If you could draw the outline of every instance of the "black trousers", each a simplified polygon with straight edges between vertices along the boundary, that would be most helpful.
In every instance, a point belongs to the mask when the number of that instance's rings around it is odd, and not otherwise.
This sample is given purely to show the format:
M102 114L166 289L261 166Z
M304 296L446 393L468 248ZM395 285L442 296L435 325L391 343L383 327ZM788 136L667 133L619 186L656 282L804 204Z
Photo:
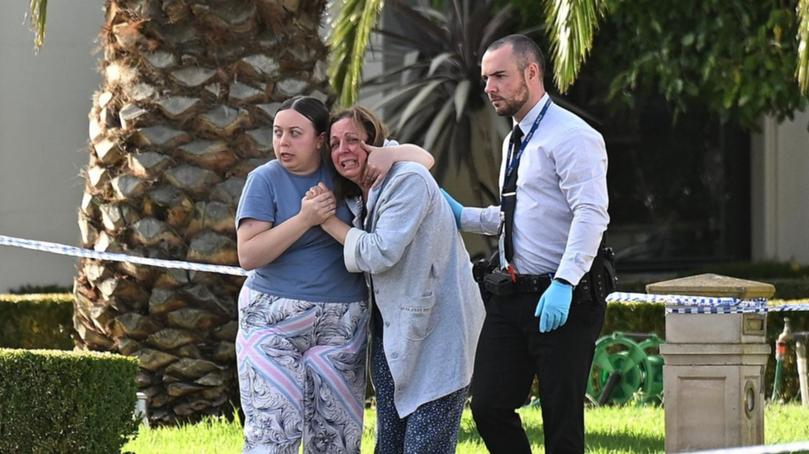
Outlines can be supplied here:
M604 322L605 302L581 301L574 296L566 323L561 327L548 333L540 333L538 319L533 314L542 291L535 293L518 294L502 297L494 296L486 303L487 314L479 341L471 390L472 398L471 408L478 430L490 452L496 454L530 453L530 446L519 416L515 411L526 402L534 376L539 377L539 395L543 417L545 449L548 454L584 453L584 404L587 380L593 356L594 345Z

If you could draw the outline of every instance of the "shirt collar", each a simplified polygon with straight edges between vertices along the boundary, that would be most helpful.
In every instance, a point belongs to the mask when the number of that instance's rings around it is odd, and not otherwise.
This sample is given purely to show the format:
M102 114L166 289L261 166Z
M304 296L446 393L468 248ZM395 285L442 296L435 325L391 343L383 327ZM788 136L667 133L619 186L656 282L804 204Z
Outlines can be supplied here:
M540 99L525 116L519 123L520 128L524 135L528 134L535 120L539 114L542 108L548 100L549 96L546 91Z

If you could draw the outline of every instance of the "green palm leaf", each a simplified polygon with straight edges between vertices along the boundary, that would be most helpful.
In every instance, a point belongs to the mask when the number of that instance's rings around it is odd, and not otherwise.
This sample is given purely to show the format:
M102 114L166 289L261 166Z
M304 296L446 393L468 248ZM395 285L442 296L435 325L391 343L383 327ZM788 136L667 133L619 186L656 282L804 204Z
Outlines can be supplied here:
M799 83L800 89L803 94L809 93L809 0L799 0L797 7L798 29L797 39L799 44L798 49L798 63L796 71L796 75Z
M329 38L332 54L332 59L329 66L328 74L331 82L338 94L338 103L344 106L349 106L355 103L357 99L362 71L362 63L369 39L383 5L383 0L345 0L335 21L333 31Z
M605 8L604 0L546 0L546 27L551 43L551 51L554 63L554 79L559 90L564 93L576 79L582 63L592 48L592 44L599 19L603 17Z
M47 6L48 0L30 0L30 15L29 19L30 25L35 34L34 43L36 50L42 47L44 43L45 31L47 15Z

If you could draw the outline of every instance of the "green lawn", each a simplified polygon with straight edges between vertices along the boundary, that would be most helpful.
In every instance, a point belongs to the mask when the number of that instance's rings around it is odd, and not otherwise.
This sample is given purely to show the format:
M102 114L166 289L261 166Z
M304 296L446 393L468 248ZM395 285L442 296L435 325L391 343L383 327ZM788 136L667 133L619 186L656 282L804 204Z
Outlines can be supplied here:
M664 432L663 409L652 407L597 407L588 409L586 415L587 451L594 453L617 453L662 452L664 444ZM239 453L242 445L241 428L238 422L229 422L223 419L209 419L201 423L177 428L141 429L139 436L124 447L124 452L133 452L137 454L190 453L198 454L213 453ZM809 408L793 405L767 406L765 420L765 443L774 444L809 440ZM480 439L468 411L463 416L459 437L458 454L487 453ZM538 409L522 409L521 413L535 452L544 452L542 445L542 419ZM362 453L373 453L375 412L368 410L365 417L365 432L362 449Z

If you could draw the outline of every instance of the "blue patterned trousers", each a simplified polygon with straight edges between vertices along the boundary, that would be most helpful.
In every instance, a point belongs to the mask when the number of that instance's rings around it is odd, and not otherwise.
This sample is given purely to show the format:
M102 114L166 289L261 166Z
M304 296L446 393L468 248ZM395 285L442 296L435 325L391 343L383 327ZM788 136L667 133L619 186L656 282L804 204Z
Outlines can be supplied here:
M469 387L465 387L448 395L421 405L415 411L404 418L400 418L394 404L394 382L385 356L381 336L372 336L371 373L377 400L377 426L375 454L451 454L455 452L460 421Z

